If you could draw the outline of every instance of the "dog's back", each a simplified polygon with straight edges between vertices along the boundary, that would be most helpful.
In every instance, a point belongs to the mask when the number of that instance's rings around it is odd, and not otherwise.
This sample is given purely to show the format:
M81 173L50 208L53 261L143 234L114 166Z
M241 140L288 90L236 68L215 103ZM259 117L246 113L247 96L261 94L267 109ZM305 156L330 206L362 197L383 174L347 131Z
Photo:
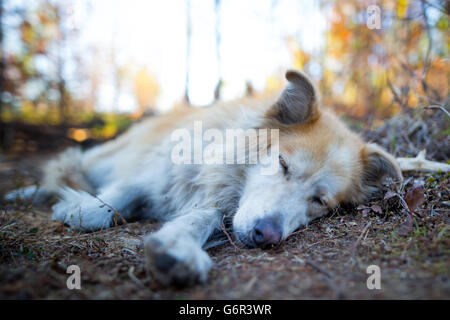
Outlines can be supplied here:
M42 165L42 178L38 186L29 186L6 193L5 199L11 201L19 197L23 199L31 199L36 203L44 202L53 195L57 195L66 187L94 194L106 184L129 175L135 175L136 168L143 158L155 151L165 142L176 129L185 128L192 131L192 122L201 121L204 129L213 128L221 130L228 128L249 128L256 124L264 112L270 105L271 98L265 97L269 101L265 103L245 98L229 104L220 103L214 106L203 108L181 107L166 114L145 119L135 124L126 132L112 140L83 152L80 147L72 147L54 157Z

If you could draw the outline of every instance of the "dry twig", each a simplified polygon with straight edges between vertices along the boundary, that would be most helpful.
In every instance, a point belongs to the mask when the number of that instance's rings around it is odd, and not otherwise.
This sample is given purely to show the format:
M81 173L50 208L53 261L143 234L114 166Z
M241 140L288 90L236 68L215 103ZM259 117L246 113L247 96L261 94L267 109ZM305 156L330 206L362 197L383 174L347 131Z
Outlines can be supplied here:
M423 171L427 172L432 171L441 171L445 172L450 170L450 166L449 164L426 160L425 158L426 154L426 150L422 150L415 158L403 158L401 157L396 159L402 171Z

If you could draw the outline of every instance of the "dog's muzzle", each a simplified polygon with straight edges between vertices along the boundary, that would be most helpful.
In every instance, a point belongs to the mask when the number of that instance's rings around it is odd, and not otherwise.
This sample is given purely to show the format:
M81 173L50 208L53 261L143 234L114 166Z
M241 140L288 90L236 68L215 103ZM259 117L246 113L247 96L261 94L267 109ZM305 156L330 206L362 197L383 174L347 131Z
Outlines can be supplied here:
M255 247L264 248L277 244L281 241L282 235L281 229L277 222L269 218L264 218L266 219L261 219L256 222L254 227L251 233L251 239Z

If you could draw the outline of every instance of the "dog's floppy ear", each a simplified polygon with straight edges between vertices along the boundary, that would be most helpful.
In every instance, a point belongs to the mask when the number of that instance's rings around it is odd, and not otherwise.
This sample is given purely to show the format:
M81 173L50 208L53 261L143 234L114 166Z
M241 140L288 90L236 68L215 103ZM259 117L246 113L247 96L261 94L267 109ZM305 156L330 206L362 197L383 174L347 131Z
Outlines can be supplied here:
M391 177L395 182L402 182L403 178L400 168L394 157L377 145L372 143L368 143L361 149L361 157L363 165L362 180L362 185L366 187L376 187L380 185L383 179L387 176Z
M314 119L318 116L318 112L319 98L317 90L310 80L303 72L296 70L288 70L285 75L288 82L287 86L284 90L276 103L270 108L266 114L266 118L276 121L284 125L290 125L304 123Z

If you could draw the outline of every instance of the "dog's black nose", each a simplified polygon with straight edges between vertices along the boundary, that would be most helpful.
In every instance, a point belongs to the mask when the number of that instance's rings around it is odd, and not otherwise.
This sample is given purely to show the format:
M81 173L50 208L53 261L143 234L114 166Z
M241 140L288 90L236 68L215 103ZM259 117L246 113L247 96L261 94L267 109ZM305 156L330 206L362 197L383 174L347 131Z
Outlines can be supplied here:
M280 228L273 220L269 219L262 219L257 221L252 231L252 238L255 246L262 248L272 245L278 244L280 242L282 235Z

